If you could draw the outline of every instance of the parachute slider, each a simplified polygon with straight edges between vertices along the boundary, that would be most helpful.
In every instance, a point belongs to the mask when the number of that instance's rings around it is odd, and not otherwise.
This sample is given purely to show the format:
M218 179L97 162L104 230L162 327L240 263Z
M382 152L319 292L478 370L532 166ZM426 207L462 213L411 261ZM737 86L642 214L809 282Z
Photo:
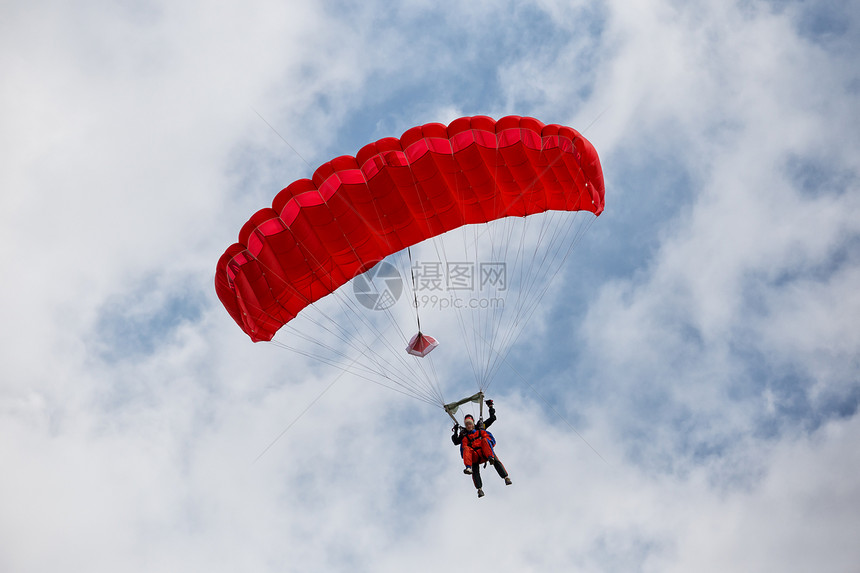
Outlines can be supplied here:
M409 342L406 348L407 353L420 357L424 357L431 352L434 348L438 346L438 342L432 337L425 335L419 331Z

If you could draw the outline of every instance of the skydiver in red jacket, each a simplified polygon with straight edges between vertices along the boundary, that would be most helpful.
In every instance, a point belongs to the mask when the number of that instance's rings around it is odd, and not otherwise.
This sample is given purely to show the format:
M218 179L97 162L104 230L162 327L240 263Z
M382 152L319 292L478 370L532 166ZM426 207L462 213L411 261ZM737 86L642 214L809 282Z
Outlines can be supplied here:
M480 474L480 464L489 462L495 468L499 476L504 479L506 485L511 485L511 481L504 466L498 459L493 449L496 440L486 429L496 420L495 411L492 400L488 400L487 404L489 408L490 416L485 422L480 422L477 428L471 414L465 415L463 429L456 423L453 429L452 442L461 446L461 453L465 466L464 473L471 474L479 498L485 496L482 487L482 480Z

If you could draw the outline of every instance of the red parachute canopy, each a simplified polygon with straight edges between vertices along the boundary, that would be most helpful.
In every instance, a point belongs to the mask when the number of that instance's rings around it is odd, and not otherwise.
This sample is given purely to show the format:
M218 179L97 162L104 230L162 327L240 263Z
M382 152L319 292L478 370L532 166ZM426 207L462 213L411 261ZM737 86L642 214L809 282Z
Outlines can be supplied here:
M574 129L556 124L546 125L534 118L509 116L496 121L487 116L461 117L447 126L435 122L407 130L400 138L385 138L363 147L355 156L340 156L320 166L310 179L299 179L278 193L270 208L260 209L242 228L237 242L229 247L217 263L215 282L217 295L234 320L253 341L270 341L278 329L296 316L305 307L332 292L392 253L467 224L483 223L509 216L525 216L550 210L571 211L588 210L599 216L604 207L604 181L596 149Z

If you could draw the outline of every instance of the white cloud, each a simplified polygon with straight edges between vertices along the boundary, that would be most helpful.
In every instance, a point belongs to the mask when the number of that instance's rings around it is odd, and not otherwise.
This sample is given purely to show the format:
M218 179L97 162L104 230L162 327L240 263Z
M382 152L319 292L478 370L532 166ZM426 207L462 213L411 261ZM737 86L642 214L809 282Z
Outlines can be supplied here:
M856 71L847 42L857 24L828 5L781 9L761 3L675 5L655 0L598 7L546 2L525 6L415 4L410 6L245 3L214 8L188 3L21 3L5 7L1 25L0 231L5 278L0 313L6 334L0 347L0 493L0 569L12 571L291 570L436 570L456 564L520 570L850 570L859 558L850 541L857 530L857 328L858 147ZM265 206L279 188L327 158L412 125L474 112L531 114L583 128L601 153L608 182L607 209L580 247L582 274L573 276L528 332L539 338L510 359L609 462L605 463L506 369L494 385L500 418L494 431L514 486L486 474L487 498L478 501L447 438L442 413L345 375L323 392L339 372L270 346L251 345L216 301L211 284L215 261L253 210ZM567 291L587 301L563 317ZM299 152L295 155L255 111Z

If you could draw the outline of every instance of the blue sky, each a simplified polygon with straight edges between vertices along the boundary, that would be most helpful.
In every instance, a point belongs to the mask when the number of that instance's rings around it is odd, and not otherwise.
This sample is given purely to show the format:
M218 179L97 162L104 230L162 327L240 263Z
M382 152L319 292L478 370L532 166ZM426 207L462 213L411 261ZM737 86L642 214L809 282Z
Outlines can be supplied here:
M523 571L855 571L860 527L860 417L860 250L860 83L857 2L525 2L272 2L261 0L218 5L184 2L11 2L0 8L0 151L0 237L4 243L0 393L0 571L199 571L429 571L466 566ZM500 415L493 432L514 486L487 475L485 499L478 500L447 437L451 422L441 411L272 345L251 343L221 307L212 285L215 262L249 216L289 183L329 159L418 124L470 115L527 115L581 129L600 153L606 179L606 211L593 224L490 387ZM431 355L450 384L465 358L443 323L444 343ZM474 551L475 522L486 537L486 552Z

